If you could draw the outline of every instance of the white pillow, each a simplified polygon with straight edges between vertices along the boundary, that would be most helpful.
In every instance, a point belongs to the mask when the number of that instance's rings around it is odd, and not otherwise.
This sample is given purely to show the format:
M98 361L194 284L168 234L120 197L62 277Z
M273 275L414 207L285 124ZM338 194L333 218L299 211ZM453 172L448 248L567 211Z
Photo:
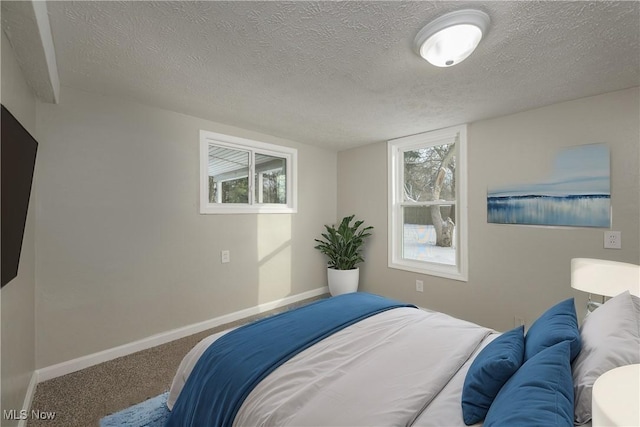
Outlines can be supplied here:
M584 424L591 420L592 412L592 389L594 381L602 374L617 367L632 364L640 363L640 299L625 292L609 300L588 316L580 329L582 348L572 365L575 405L575 423Z

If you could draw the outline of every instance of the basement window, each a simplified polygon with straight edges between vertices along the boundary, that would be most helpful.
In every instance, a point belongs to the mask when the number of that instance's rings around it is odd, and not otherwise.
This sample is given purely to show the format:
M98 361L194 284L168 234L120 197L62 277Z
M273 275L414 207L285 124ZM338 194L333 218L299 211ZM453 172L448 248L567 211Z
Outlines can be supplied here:
M388 141L389 205L389 241L389 267L463 281L467 281L467 206L466 125L448 128Z
M201 130L200 135L200 214L270 213L295 213L297 209L296 181L297 177L297 149L226 135Z

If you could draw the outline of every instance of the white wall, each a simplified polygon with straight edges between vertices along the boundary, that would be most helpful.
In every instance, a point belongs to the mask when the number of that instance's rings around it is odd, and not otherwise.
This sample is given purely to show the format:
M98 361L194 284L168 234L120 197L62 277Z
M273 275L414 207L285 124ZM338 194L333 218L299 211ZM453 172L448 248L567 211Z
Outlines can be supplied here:
M36 293L37 368L44 367L131 342L151 335L327 285L322 256L312 247L324 224L336 221L337 153L123 100L62 88L60 105L38 103L37 126L42 139L38 173ZM199 215L198 210L199 131L203 129L298 148L298 214ZM232 263L220 264L220 250L230 249Z
M640 263L639 150L640 140L640 100L638 88L586 98L471 124L468 131L469 225L469 279L466 283L387 268L387 199L386 142L338 153L338 217L353 213L375 227L375 234L367 248L367 258L361 269L363 289L408 301L500 330L513 328L515 316L524 318L528 326L543 311L556 301L575 296L581 317L587 296L570 288L570 259L576 257L590 257ZM591 143L606 143L610 146L613 219L612 229L622 231L622 250L603 250L603 229L538 227L488 224L486 213L486 191L489 186L523 182L532 177L545 177L558 148ZM415 279L424 280L424 293L415 292Z
M0 292L1 342L1 410L22 409L31 377L35 368L35 333L34 294L35 284L34 207L35 190L32 190L17 277L4 286ZM36 139L36 97L25 81L8 40L2 31L1 42L1 102ZM0 418L0 424L5 425L17 424L17 422Z

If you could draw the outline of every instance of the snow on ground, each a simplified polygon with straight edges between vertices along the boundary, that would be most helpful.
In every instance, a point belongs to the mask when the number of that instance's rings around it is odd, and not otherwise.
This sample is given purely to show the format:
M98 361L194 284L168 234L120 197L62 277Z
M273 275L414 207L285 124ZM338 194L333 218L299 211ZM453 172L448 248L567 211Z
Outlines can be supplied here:
M455 265L456 249L449 247L441 247L435 246L436 238L436 233L433 225L427 225L405 224L404 227L403 252L403 259L426 261L451 265Z

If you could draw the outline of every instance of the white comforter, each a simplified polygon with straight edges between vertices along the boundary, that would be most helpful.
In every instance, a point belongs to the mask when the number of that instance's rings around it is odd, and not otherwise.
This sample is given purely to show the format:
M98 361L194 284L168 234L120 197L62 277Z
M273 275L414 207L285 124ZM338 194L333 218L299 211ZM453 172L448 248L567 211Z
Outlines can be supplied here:
M339 425L358 426L443 425L463 425L460 406L460 396L464 375L473 356L494 337L489 329L439 313L409 308L398 308L375 315L332 335L294 357L265 378L247 397L236 417L234 426L326 426ZM171 409L193 367L204 350L222 334L218 334L201 341L182 361L171 387L168 404Z

